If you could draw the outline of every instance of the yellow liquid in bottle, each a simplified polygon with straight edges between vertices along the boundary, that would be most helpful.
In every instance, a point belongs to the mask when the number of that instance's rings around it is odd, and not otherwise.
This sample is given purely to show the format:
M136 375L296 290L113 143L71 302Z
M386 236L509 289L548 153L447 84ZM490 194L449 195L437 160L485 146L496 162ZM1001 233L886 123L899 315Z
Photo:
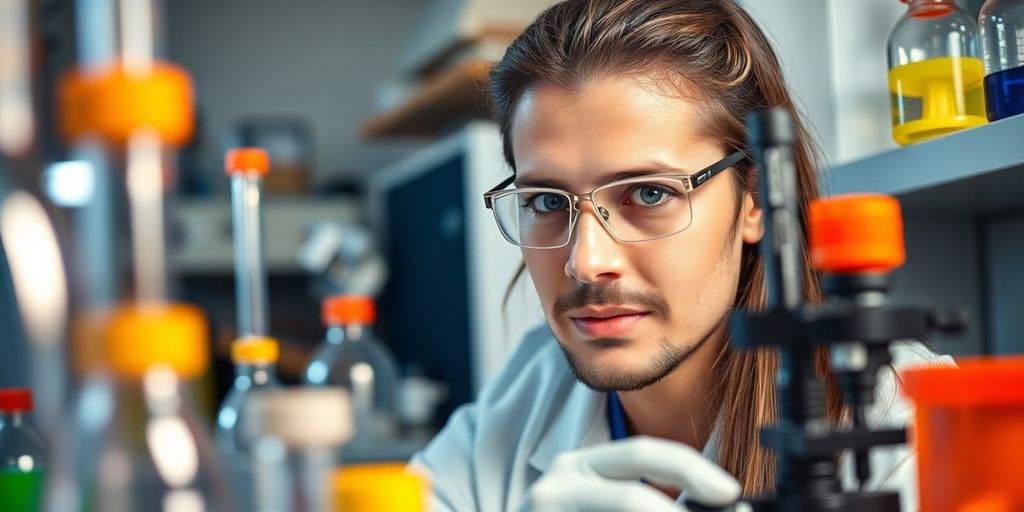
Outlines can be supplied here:
M889 86L892 100L893 120L893 138L897 144L906 145L950 133L962 129L981 125L987 122L983 85L984 65L981 59L970 57L941 57L916 62L889 69Z

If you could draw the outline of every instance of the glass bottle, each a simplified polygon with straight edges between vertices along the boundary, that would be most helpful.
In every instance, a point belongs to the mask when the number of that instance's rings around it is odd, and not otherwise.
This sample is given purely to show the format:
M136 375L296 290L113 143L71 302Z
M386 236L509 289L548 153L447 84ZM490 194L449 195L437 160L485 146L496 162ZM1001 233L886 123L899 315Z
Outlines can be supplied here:
M19 388L0 389L0 499L3 503L0 507L4 512L35 512L39 510L41 494L45 473L46 455L47 451L45 444L33 426L30 417L33 407L33 398L30 390Z
M279 355L279 345L277 340L269 337L247 337L233 342L231 355L235 368L236 377L217 414L215 441L231 488L234 505L241 510L251 510L254 496L251 453L243 427L244 418L252 392L258 389L272 389L280 387L275 368Z
M1024 0L988 0L981 8L979 19L979 27L986 74L984 82L985 86L986 109L989 122L1019 114L1024 112Z
M341 446L351 438L354 427L349 399L346 391L338 387L297 387L255 391L252 395L244 426L252 444L254 484L256 489L254 510L258 512L322 512L330 509L330 475L341 459Z
M375 318L375 308L372 298L364 296L345 295L327 298L323 303L322 316L327 329L326 341L315 354L305 371L305 382L311 385L339 385L350 393L355 417L356 431L352 444L357 446L394 437L397 426L395 410L398 379L397 365L390 351L374 337L371 329Z
M900 17L890 33L888 43L888 77L892 106L892 135L897 144L906 145L940 136L962 129L981 125L987 122L983 87L984 65L980 57L977 22L951 0L899 0L908 4L908 11Z
M184 304L148 304L122 307L112 311L103 333L109 376L90 378L76 397L68 427L54 451L54 460L47 487L45 510L56 512L94 511L115 512L145 511L168 512L183 510L207 512L233 510L217 459L208 424L195 411L196 382L206 371L210 362L206 324L199 308Z

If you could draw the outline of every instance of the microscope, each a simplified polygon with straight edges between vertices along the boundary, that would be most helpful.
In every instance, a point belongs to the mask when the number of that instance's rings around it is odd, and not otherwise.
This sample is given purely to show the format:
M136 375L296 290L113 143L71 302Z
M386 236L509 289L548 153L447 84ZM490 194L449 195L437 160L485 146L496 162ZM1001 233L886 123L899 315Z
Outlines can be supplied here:
M967 324L963 312L941 313L924 307L890 305L887 299L893 271L904 263L904 251L899 203L893 197L871 194L842 196L818 200L809 206L806 222L799 208L793 145L796 141L792 119L784 109L755 112L748 120L748 147L759 171L759 201L764 213L765 232L759 247L765 271L768 304L764 311L736 311L730 320L732 342L737 349L776 348L780 356L776 383L779 408L778 423L761 430L761 444L775 452L778 462L775 495L750 503L757 512L864 511L897 512L901 509L898 492L871 492L863 488L870 477L869 453L872 448L906 443L905 428L873 430L866 423L865 410L872 405L879 368L891 363L889 344L902 340L925 339L933 331L957 333ZM815 368L815 354L827 349L832 373L837 377L851 421L844 425L829 424L825 416L826 396L824 384ZM814 304L804 301L804 229L809 231L810 264L822 274L827 303ZM844 490L838 477L839 457L845 451L851 452L860 489Z

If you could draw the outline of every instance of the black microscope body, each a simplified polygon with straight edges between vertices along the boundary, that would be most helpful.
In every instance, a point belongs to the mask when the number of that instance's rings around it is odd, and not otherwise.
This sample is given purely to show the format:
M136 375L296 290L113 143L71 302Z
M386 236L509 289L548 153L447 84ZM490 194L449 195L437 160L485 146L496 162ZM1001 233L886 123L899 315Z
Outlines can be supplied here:
M874 430L867 425L866 411L873 403L878 371L891 363L889 344L902 340L924 340L932 331L957 332L967 323L962 312L942 315L922 307L889 305L886 296L892 277L886 272L867 272L825 275L821 281L829 301L817 305L804 301L804 219L799 210L793 146L796 141L792 122L786 110L757 111L748 121L748 146L759 171L759 205L763 209L765 230L760 246L767 287L767 308L764 312L736 311L730 320L733 345L738 349L775 348L780 355L776 386L779 411L778 424L761 430L762 445L776 453L778 464L775 495L750 503L757 512L785 512L852 511L897 512L901 509L898 492L872 492L862 489L870 477L869 453L874 447L906 444L905 428ZM826 421L826 394L823 381L816 368L817 353L828 350L831 371L838 379L850 420L839 425ZM843 490L838 474L840 454L851 451L861 490Z

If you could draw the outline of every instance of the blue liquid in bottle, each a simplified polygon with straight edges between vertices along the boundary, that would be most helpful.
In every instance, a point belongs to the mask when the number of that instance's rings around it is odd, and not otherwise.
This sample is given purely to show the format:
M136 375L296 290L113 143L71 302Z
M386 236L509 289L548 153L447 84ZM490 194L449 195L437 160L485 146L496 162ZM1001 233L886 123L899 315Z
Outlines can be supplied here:
M1024 66L993 73L985 77L984 81L987 117L990 122L1019 114L1024 112Z

